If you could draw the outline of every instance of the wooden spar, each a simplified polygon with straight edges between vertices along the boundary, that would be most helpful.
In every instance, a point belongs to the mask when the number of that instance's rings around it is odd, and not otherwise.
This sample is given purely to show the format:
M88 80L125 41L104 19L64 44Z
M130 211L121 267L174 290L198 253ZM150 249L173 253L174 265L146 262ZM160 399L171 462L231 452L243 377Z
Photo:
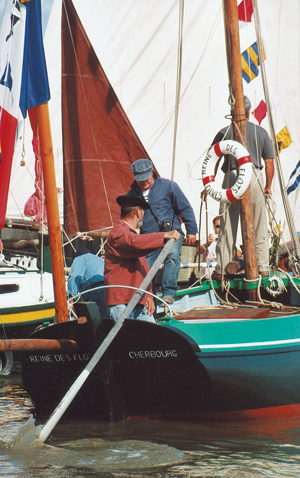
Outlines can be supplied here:
M78 350L78 346L76 342L72 340L65 340L43 339L13 339L9 340L0 340L0 351L12 351L10 352L18 351L22 352L39 351L51 351L72 352Z
M52 269L55 302L56 318L56 322L61 322L68 321L68 307L67 303L65 279L63 258L58 205L53 152L49 117L48 104L46 103L36 107L40 140L41 144L41 151L43 170L46 202L48 221L50 250Z
M233 116L233 120L237 125L247 148L247 135L242 78L241 56L239 34L238 17L237 0L223 0L227 57L229 80L231 90L231 94L235 101L232 112ZM243 243L243 248L245 267L245 275L247 280L254 280L258 278L258 269L256 252L255 247L255 237L253 212L251 201L250 185L245 193L245 197L240 200L240 206L241 228ZM255 288L248 291L248 298L251 300L257 300L257 292ZM235 141L241 142L240 135L236 128L233 128Z

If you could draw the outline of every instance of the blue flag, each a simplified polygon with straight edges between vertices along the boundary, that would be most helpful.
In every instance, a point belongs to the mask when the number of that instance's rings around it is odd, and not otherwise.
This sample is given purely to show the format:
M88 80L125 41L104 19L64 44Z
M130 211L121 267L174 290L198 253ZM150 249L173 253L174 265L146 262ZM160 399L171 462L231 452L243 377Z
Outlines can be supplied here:
M24 48L21 89L20 98L20 108L24 117L26 116L26 111L31 108L48 102L50 97L48 78L44 50L42 33L41 10L41 0L31 0L24 4L27 10L26 17Z

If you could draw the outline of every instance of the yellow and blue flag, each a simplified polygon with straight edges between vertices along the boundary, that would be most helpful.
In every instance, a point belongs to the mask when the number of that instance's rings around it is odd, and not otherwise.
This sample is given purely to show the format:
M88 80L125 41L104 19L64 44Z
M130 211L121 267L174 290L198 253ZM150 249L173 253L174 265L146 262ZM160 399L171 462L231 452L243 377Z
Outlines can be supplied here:
M257 42L255 42L241 54L242 71L242 75L245 81L248 83L252 80L258 76L259 72L258 66L260 65L260 62ZM263 50L263 57L264 55L263 62L265 58L265 54Z

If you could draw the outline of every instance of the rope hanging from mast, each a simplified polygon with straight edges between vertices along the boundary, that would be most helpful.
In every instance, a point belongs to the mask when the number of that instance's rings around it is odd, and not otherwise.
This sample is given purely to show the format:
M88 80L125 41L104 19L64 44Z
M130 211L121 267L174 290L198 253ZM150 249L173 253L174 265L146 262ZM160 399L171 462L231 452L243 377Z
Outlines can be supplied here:
M172 164L171 179L174 180L175 170L176 145L178 125L178 121L180 98L181 89L182 67L182 55L183 33L184 6L184 0L179 0L179 23L178 46L177 72L176 89L175 109L174 124L173 145L172 160Z

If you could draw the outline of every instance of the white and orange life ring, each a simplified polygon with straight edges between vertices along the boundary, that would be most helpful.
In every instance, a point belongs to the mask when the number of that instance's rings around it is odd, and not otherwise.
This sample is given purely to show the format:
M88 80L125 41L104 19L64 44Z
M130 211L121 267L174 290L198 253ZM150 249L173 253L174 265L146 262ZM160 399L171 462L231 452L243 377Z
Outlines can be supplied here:
M202 179L205 190L212 198L220 202L224 202L228 203L233 202L242 197L250 183L252 172L252 161L249 153L243 145L233 140L223 140L211 147L208 151L202 165ZM226 190L215 180L215 168L217 161L225 154L233 155L236 159L238 164L238 174L237 179L233 186Z

